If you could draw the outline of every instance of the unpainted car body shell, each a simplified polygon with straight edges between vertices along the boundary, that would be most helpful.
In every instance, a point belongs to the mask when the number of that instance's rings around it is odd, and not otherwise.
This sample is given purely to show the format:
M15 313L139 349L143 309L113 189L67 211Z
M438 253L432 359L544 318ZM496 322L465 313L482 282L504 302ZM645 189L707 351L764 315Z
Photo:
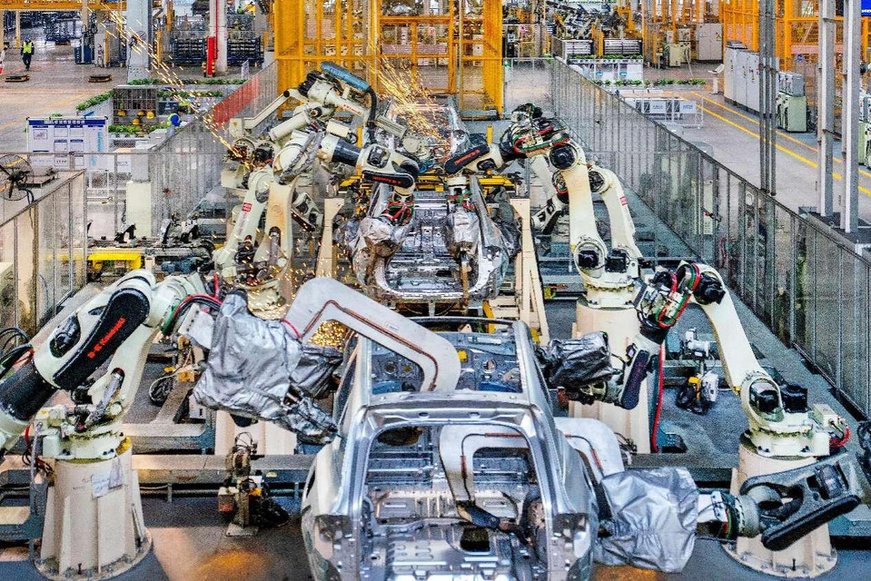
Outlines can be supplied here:
M533 576L517 575L492 577L503 579L587 579L590 574L592 547L598 528L597 508L589 474L578 451L569 444L568 437L557 426L534 356L528 329L523 323L512 323L507 338L514 341L522 389L514 393L461 389L446 393L407 391L373 394L373 386L378 379L373 364L374 343L360 338L352 361L353 373L347 371L336 400L342 405L339 436L318 453L304 492L302 511L302 528L313 576L317 579L399 579L403 577L384 570L378 573L368 570L369 557L361 548L367 534L363 522L363 498L365 494L367 459L374 442L385 430L411 426L422 428L444 426L477 425L515 430L525 439L536 474L546 526L547 547L537 547L541 555L546 554L546 572ZM446 571L431 572L417 578L448 579L473 579L482 577ZM616 440L595 445L616 447Z

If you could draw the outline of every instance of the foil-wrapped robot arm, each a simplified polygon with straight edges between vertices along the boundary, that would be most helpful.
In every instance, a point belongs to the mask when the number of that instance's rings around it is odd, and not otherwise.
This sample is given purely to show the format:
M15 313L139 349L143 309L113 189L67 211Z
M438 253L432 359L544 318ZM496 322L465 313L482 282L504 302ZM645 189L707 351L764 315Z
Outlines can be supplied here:
M639 402L641 386L650 371L650 361L657 354L667 332L643 325L640 332L629 346L625 354L617 357L622 363L620 370L612 366L613 357L607 335L603 332L595 332L564 341L554 340L537 354L549 387L559 390L561 399L589 404L599 401L616 405L625 409L634 409Z
M317 406L313 400L323 389L312 389L301 363L304 348L325 322L335 321L419 365L423 374L422 390L454 390L460 373L460 364L456 351L448 341L423 327L332 279L318 278L305 283L297 293L290 309L281 321L259 319L247 311L245 298L231 292L222 306L212 333L211 349L204 372L194 389L195 398L203 405L239 416L270 421L294 431L309 442L326 443L336 434L336 426L332 417Z

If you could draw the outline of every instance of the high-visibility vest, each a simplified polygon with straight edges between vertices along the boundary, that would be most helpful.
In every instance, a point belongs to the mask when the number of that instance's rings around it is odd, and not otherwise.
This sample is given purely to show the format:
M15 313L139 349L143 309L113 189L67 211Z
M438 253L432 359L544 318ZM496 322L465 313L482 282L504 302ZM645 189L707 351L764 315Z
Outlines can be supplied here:
M23 54L32 54L33 50L33 43L31 42L25 42L24 46L23 47Z

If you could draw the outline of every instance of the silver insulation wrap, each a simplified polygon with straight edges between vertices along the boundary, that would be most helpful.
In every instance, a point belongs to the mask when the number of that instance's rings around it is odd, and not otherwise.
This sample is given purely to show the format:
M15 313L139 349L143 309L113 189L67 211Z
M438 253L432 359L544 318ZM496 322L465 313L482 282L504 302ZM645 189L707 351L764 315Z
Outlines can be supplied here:
M480 241L481 236L480 223L478 216L473 212L460 207L448 214L443 227L443 235L448 252L455 258L459 257L461 253L471 254L475 252Z
M271 421L298 434L304 442L325 443L334 437L336 427L331 417L320 409L305 393L321 393L324 378L328 378L335 366L325 375L318 363L314 352L303 353L303 347L280 320L262 320L249 313L245 296L234 292L227 296L215 322L211 348L205 371L194 388L195 398L201 405L247 418Z
M600 521L600 530L604 530L594 547L594 560L605 565L627 565L666 572L680 572L689 560L694 547L698 513L697 502L698 490L688 471L682 468L655 468L657 469L624 471L605 477L601 483L605 498L609 504L610 518Z

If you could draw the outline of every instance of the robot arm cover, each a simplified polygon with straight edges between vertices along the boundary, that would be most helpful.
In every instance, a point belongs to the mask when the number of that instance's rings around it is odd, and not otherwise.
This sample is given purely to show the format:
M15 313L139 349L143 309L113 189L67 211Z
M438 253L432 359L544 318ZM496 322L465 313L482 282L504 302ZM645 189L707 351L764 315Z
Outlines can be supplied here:
M287 326L280 321L259 319L248 311L245 295L236 291L227 296L221 308L213 331L211 348L206 369L193 390L197 401L209 408L227 411L237 416L272 421L312 442L324 443L332 438L336 429L331 417L315 406L294 380L294 374L302 356L302 346Z

